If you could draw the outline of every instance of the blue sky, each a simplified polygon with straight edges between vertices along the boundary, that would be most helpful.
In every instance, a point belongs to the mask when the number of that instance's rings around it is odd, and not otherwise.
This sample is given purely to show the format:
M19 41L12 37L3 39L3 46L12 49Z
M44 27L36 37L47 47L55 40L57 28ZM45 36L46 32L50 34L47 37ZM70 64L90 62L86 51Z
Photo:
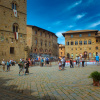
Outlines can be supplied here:
M61 33L71 30L78 30L93 29L100 30L100 0L27 0L27 24L30 25L34 25L47 30L55 33L58 37L58 43L65 44L65 42L64 38Z

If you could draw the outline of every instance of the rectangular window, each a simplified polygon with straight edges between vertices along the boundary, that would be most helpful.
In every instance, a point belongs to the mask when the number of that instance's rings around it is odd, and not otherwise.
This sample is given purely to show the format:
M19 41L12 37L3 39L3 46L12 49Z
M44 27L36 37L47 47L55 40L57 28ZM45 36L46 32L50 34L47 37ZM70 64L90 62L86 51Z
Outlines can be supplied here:
M35 31L35 34L37 34L37 31Z
M40 36L42 36L42 32L40 32Z
M14 47L10 47L10 54L14 54Z
M82 37L82 34L79 34L79 37Z
M73 38L73 35L71 35L71 38Z
M89 32L88 36L90 37L91 35Z

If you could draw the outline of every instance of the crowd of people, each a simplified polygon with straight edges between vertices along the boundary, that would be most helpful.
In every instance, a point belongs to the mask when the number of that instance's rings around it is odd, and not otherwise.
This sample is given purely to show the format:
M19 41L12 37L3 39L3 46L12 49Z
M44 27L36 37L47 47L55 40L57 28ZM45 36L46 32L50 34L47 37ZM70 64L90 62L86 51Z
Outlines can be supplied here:
M20 77L20 73L23 72L23 75L29 74L29 66L31 66L40 65L41 67L45 66L49 67L47 66L51 66L51 59L48 57L38 57L35 59L31 58L33 59L25 59L27 60L23 59L20 59L19 63L18 61L19 71L19 75ZM73 58L71 58L69 59L70 67L71 68L73 68L77 66L79 67L82 66L82 67L87 66L87 62L86 58L82 56L83 57L77 56L73 61ZM7 72L10 71L10 66L13 66L17 63L13 60L10 60L6 62L4 59L3 59L1 63L2 67L2 69L5 73L6 70ZM65 69L66 61L65 57L61 57L63 58L58 58L57 60L57 57L55 61L58 61L59 68L59 72L60 71ZM95 58L97 66L98 64L99 66L99 58L98 54ZM5 71L5 67L7 64L7 68ZM82 65L81 63L82 61Z
M10 66L15 66L15 63L17 63L13 60L8 60L7 62L3 59L1 63L4 73L6 71L10 71ZM5 66L7 65L7 70L5 70Z
M70 68L73 68L77 66L78 67L82 67L80 66L84 67L87 66L87 58L83 56L82 57L80 56L76 56L76 57L73 61L73 58L68 59L67 62L69 59ZM59 58L58 62L59 66L59 71L64 70L66 62L65 57L61 57L63 58ZM99 64L99 56L97 54L96 57L94 59L96 63L97 67Z

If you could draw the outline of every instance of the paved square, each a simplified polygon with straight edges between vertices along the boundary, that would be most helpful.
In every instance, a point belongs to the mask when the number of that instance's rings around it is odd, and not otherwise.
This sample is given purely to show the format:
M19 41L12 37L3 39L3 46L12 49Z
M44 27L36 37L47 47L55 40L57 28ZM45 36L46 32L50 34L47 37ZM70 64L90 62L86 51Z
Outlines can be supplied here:
M92 84L92 79L88 78L91 72L96 71L100 71L100 66L93 65L89 65L85 67L81 67L79 68L77 67L73 68L69 68L68 64L63 72L58 70L58 65L56 65L53 63L52 67L42 67L38 66L32 67L29 68L30 74L25 76L24 75L18 76L18 73L19 69L18 65L14 66L11 66L11 71L9 72L2 72L2 69L0 65L0 100L100 100L100 87L94 87Z

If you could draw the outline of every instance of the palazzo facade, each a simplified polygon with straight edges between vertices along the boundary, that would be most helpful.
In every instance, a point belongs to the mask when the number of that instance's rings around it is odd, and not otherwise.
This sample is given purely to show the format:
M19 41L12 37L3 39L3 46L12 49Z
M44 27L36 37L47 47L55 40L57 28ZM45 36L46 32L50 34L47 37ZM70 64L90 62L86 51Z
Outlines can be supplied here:
M97 30L81 30L77 31L68 31L64 33L61 34L65 37L65 54L66 58L75 58L77 56L81 56L81 57L85 55L87 55L87 58L90 59L94 58L97 54L100 56L100 32Z

